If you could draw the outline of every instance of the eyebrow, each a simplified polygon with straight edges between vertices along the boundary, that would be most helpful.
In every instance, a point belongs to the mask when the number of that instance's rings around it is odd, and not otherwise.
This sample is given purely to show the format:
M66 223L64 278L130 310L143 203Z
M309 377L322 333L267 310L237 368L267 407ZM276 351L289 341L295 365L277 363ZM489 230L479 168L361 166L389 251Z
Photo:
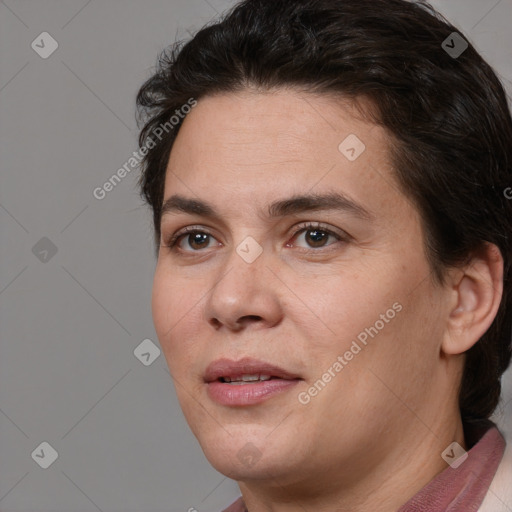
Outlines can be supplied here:
M309 211L333 210L351 213L365 220L370 220L375 217L361 205L345 195L335 192L324 194L318 194L296 195L285 199L279 200L269 205L267 212L269 218L278 218ZM163 203L161 211L161 220L165 215L182 212L189 214L193 214L213 219L221 219L221 215L212 205L200 200L189 198L179 195L172 195Z

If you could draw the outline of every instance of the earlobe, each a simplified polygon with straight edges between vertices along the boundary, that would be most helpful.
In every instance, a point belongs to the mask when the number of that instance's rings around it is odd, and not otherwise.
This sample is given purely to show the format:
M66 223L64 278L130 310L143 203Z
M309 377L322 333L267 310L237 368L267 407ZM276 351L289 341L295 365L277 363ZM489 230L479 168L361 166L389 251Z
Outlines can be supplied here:
M503 259L498 247L486 242L478 252L474 254L470 262L462 269L463 273L453 287L456 294L456 304L449 316L447 334L443 340L442 351L446 354L460 354L470 349L490 327L498 311L503 291Z

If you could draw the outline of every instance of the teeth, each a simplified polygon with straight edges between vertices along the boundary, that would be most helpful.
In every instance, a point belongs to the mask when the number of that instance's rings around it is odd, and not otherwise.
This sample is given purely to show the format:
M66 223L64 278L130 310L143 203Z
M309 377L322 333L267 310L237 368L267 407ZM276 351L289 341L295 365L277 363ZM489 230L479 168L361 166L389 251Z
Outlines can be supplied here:
M242 379L244 382L255 381L259 380L259 375L244 375L242 378Z
M237 384L247 382L265 381L271 379L270 375L261 374L257 374L249 375L248 374L241 377L234 378L226 377L223 378L223 382Z

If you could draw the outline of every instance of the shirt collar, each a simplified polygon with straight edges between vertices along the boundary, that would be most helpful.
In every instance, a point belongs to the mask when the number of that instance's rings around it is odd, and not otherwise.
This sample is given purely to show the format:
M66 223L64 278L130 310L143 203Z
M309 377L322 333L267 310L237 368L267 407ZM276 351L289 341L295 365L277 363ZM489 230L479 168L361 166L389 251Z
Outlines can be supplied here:
M465 437L467 445L471 447L467 453L467 459L459 466L455 468L455 464L449 465L396 512L422 512L426 510L430 512L454 512L462 510L469 511L476 511L482 503L500 463L505 449L505 440L495 425L488 419L471 425L467 424L464 427Z

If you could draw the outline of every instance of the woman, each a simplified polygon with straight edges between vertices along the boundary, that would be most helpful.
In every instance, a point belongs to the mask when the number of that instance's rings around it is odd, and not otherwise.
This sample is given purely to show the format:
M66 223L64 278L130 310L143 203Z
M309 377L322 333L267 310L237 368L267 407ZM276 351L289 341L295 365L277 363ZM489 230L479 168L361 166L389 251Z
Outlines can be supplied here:
M227 511L468 511L509 505L508 488L493 489L493 478L503 479L505 439L489 419L500 398L500 377L510 363L512 315L511 272L512 204L503 192L512 182L512 122L503 88L493 72L462 34L425 4L394 0L245 0L222 21L204 28L188 43L163 54L157 72L141 88L137 100L144 123L139 140L144 155L141 191L153 211L157 257L152 303L154 324L187 422L213 467L238 482L242 496Z

